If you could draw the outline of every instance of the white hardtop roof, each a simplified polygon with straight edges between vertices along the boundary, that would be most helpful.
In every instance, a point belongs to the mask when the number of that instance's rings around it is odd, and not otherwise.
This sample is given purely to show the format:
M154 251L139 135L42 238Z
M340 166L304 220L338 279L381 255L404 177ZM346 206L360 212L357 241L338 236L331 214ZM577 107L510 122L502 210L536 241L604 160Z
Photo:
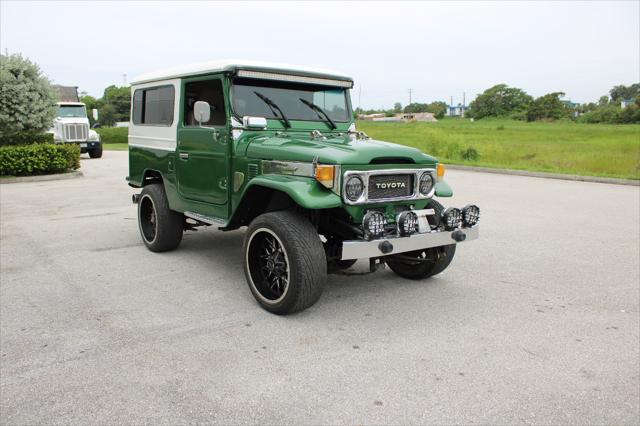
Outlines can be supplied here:
M58 102L55 104L60 105L72 105L85 106L85 103L79 102L67 102L61 101L63 102Z
M278 72L287 74L308 75L319 77L332 78L347 81L352 81L352 78L340 72L324 69L287 64L240 60L234 59L226 59L179 66L138 76L130 83L134 85L149 82L209 73L242 70L253 70Z

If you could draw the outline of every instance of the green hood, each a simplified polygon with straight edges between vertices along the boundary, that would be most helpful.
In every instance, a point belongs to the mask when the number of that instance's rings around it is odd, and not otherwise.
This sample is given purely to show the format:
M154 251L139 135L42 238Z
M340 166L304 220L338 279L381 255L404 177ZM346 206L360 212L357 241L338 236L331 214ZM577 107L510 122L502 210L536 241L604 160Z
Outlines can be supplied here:
M326 140L315 139L310 137L288 135L286 136L259 136L252 140L247 147L246 154L249 158L289 161L311 162L316 156L320 163L330 164L363 165L373 163L384 163L388 164L413 162L417 164L435 164L436 159L423 153L418 149L396 144L371 139L365 140L354 140L349 136L331 137Z

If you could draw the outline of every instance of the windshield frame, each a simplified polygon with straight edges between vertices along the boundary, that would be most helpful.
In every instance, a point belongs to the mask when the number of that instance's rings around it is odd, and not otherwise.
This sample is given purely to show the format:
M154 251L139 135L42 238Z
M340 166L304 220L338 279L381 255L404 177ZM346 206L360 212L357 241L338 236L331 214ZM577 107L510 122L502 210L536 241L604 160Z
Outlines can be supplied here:
M57 117L64 118L87 118L87 112L86 105L74 104L59 104L61 105L57 105ZM84 113L84 115L62 115L61 116L60 111L62 108L66 108L81 109Z
M350 96L349 88L329 85L322 85L303 83L294 83L286 81L276 80L269 80L255 79L236 77L229 78L229 103L232 116L242 121L243 116L236 112L235 105L235 86L238 85L254 87L259 89L262 86L256 85L252 85L250 81L260 82L265 87L276 87L281 86L285 89L288 85L293 91L295 87L313 87L324 88L327 90L342 90L344 98L346 113L346 120L339 120L331 117L334 122L339 125L347 125L353 122L353 113ZM286 116L290 121L300 123L322 123L327 125L327 121L323 118L317 117L313 119L303 119L292 117ZM263 117L273 122L281 122L282 117ZM241 80L244 84L237 84L236 80Z

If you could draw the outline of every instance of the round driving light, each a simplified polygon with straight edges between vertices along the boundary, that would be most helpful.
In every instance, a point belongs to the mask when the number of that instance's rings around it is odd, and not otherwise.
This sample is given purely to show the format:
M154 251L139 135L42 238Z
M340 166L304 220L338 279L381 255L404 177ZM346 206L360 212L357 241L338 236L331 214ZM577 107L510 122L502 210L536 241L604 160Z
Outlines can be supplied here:
M425 196L429 195L433 188L434 182L433 177L430 172L425 172L420 176L419 185L419 190L421 194Z
M383 214L377 211L370 211L365 214L363 221L363 230L365 235L368 239L381 237L384 233L384 228L386 221Z
M345 185L345 195L347 199L353 202L357 201L362 195L364 190L364 186L363 181L360 176L352 176L348 178L348 179Z
M480 214L480 208L475 205L466 205L462 210L462 219L465 226L471 227L477 224L479 220Z
M461 226L462 219L462 214L460 210L456 208L447 208L443 214L443 219L446 229L451 231Z
M397 226L399 235L404 236L408 236L416 232L418 227L418 217L416 213L412 211L404 211L398 215L397 222Z

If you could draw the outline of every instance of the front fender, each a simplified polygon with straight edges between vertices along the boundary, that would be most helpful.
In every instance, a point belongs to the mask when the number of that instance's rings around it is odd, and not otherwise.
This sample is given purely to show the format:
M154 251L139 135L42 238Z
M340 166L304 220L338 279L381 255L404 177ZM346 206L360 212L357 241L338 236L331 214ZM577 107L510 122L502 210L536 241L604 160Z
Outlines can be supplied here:
M338 195L325 188L313 178L283 175L263 175L254 178L249 182L245 190L246 194L253 186L261 186L280 191L287 194L290 198L300 206L307 209L326 209L338 207L342 204L341 199Z
M440 181L436 183L435 188L435 195L439 197L452 197L453 193L453 192L450 186L444 181Z

